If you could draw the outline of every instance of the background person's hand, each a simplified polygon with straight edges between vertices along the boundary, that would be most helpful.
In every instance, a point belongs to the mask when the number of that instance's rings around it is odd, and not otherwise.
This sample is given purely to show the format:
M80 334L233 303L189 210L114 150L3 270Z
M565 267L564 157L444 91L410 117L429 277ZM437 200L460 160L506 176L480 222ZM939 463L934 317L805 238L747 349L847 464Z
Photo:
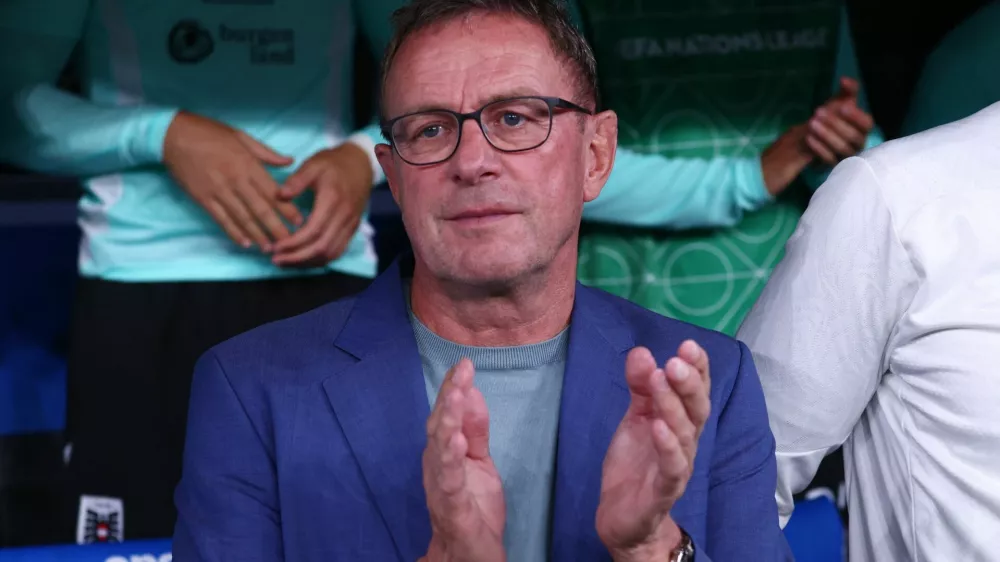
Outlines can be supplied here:
M505 562L505 554L502 541L506 516L502 483L489 453L489 418L484 396L473 386L474 368L470 359L462 359L446 376L427 424L428 441L423 457L423 478L433 533L427 555L420 560L428 562Z
M292 267L321 267L340 256L344 252L357 229L371 193L373 178L371 162L367 153L355 144L348 142L334 148L321 151L311 157L287 179L279 194L285 201L290 201L308 189L312 189L315 195L312 209L303 227L291 236L275 245L273 261L276 265Z
M182 111L175 116L166 134L163 150L163 162L174 178L197 203L206 210L236 244L248 249L255 243L263 252L269 252L273 242L289 237L290 233L283 219L294 226L302 223L302 217L295 205L278 199L278 185L264 166L288 166L294 159L281 155L244 133L214 120Z
M631 350L626 360L626 380L631 392L631 403L612 440L604 461L600 499L596 520L598 534L616 562L636 562L668 559L681 540L680 530L670 515L671 508L682 495L691 476L699 438L710 412L708 356L694 341L685 341L678 350L678 356L669 360L664 369L658 367L650 351L642 347Z
M806 136L806 146L825 164L833 166L843 159L854 155L863 150L868 136L874 126L873 117L858 107L858 98L860 86L857 80L845 77L840 79L840 90L829 100L817 109L808 122L808 132Z

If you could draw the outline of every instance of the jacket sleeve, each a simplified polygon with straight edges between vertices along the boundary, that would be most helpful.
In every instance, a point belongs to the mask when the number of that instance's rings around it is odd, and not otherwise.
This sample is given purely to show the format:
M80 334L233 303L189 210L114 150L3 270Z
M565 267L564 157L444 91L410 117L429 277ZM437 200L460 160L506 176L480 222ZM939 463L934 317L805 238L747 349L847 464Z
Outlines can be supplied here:
M94 175L113 172L136 166L158 163L161 159L163 139L177 109L144 105L99 105L59 89L55 85L81 37L91 3L83 0L68 2L57 0L8 0L0 4L0 74L4 77L0 92L0 161L39 172L70 175Z
M698 561L733 562L751 559L763 562L792 561L792 554L778 523L778 514L774 494L776 482L775 442L769 427L763 393L749 349L739 342L740 364L732 389L720 412L710 479L707 545L696 549Z
M195 562L218 562L231 560L272 562L284 560L273 441L263 424L248 413L260 408L246 407L251 398L238 395L214 352L210 350L196 365L192 386L182 478L175 495L178 516L173 543L173 559Z

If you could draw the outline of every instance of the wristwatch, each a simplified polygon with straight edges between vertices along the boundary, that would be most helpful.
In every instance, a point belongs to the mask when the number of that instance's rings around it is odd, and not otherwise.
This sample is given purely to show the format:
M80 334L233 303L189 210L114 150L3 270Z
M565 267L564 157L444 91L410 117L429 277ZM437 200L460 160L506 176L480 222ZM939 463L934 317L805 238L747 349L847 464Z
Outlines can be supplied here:
M693 541L684 529L680 529L682 537L680 544L672 551L669 562L694 562L695 558L695 549Z

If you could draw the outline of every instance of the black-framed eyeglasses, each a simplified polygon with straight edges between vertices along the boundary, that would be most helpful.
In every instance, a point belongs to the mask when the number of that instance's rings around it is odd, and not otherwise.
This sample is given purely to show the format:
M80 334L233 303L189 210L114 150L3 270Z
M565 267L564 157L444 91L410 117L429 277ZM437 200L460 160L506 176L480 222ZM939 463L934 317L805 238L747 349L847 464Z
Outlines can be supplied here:
M444 109L422 111L400 116L383 123L381 131L402 160L412 165L432 165L448 160L456 151L461 141L462 129L466 120L475 120L490 145L503 152L520 152L534 149L545 143L551 134L554 113L559 109L567 110L593 115L593 111L557 97L525 96L494 101L471 113L460 113Z

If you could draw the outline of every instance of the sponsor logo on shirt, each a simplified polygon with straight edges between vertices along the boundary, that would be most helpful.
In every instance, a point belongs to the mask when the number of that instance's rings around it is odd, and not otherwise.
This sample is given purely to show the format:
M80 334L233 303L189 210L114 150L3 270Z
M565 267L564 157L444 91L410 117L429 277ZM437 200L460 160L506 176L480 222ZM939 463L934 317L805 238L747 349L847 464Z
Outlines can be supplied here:
M251 64L258 65L282 64L287 65L295 64L295 33L293 28L233 28L224 24L219 26L218 36L221 42L228 43L248 44Z
M178 22L170 31L168 39L168 50L172 59L181 64L194 64L200 62L212 54L214 47L214 42L210 32L196 21L188 19Z

